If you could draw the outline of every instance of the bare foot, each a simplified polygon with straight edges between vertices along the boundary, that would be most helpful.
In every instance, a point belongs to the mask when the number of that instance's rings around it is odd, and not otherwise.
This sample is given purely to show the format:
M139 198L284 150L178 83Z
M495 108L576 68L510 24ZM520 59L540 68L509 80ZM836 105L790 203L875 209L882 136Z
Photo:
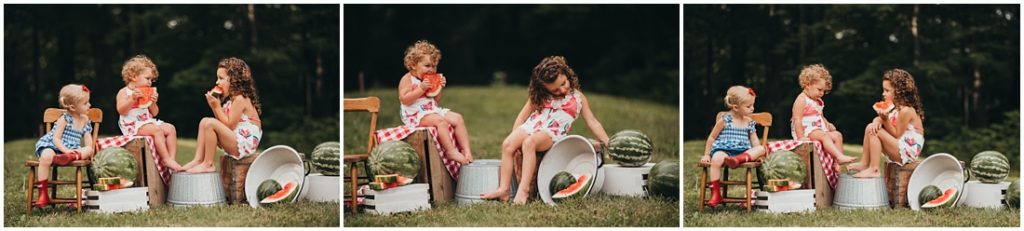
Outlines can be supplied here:
M467 149L463 150L463 151L465 154L466 159L471 163L474 161L474 158L471 151Z
M864 170L867 166L861 162L858 162L854 163L847 165L847 169L850 170L856 171L860 171Z
M858 158L840 154L834 159L840 164L846 164L854 161Z
M183 166L181 168L182 171L189 169L190 169L196 165L200 163L194 160L187 163Z
M866 169L853 175L852 176L856 178L876 178L880 177L880 173L878 169Z
M514 204L521 205L527 203L530 194L528 192L524 192L520 191L516 193L516 196L513 201Z
M832 168L837 172L841 172L841 165L838 163L833 163Z
M466 156L459 152L455 151L449 151L447 154L449 158L464 165L469 163L471 162Z
M162 165L172 170L172 171L179 172L185 170L185 169L173 160L170 160L169 158L167 159L162 160Z
M212 163L210 164L199 164L185 171L188 173L205 173L212 172L216 171L215 167Z
M491 192L485 193L480 195L481 199L488 200L494 200L496 199L502 202L506 202L509 198L509 194L508 189L502 189L500 188L496 190Z

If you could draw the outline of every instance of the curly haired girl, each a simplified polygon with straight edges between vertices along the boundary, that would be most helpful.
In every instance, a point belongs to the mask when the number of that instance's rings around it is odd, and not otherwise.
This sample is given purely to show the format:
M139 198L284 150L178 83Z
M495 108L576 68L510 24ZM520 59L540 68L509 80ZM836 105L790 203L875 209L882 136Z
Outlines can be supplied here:
M819 64L815 64L804 67L801 71L799 77L800 86L804 89L796 98L793 104L791 121L792 135L796 140L808 139L820 142L825 152L835 158L836 162L832 167L838 171L841 165L855 161L856 158L845 155L842 150L842 134L837 130L835 126L826 119L823 112L824 104L822 97L830 91L832 86L832 78L828 70L823 66Z
M425 40L420 40L406 49L404 60L404 64L408 72L401 79L399 85L399 98L401 105L401 117L404 124L408 126L421 127L435 127L438 134L438 139L445 151L445 155L449 158L463 164L467 164L473 161L473 157L469 140L469 135L462 115L443 107L439 106L441 95L430 97L426 93L435 85L447 85L443 76L439 82L433 82L424 76L430 74L435 74L442 53L436 46ZM457 144L452 142L450 133L453 128Z
M893 102L895 106L888 109L876 110L877 115L870 124L866 125L863 147L864 155L858 163L851 164L848 169L861 171L852 176L863 178L871 178L880 177L880 158L884 155L889 162L894 162L901 166L914 160L920 155L924 145L924 130L923 123L924 113L918 91L912 75L904 70L896 68L885 72L883 76L882 86L883 90L882 95L884 100Z
M218 63L216 73L217 78L216 89L223 91L221 96L215 95L215 91L211 90L205 94L207 102L215 117L203 118L199 125L195 158L183 167L190 173L198 173L215 171L213 159L218 145L232 158L239 159L255 154L257 148L262 135L260 115L261 111L261 106L250 67L242 59L231 57L222 60ZM221 98L227 100L221 106Z

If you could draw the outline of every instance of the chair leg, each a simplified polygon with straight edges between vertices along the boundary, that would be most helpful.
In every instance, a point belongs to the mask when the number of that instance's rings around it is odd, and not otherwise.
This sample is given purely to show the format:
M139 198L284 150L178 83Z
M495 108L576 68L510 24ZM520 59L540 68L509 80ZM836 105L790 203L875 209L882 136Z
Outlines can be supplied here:
M728 198L727 187L728 189L728 184L724 184L725 181L729 181L729 168L724 168L723 166L722 170L723 172L720 178L720 180L723 184L721 184L721 191L723 198Z
M27 213L31 213L33 206L33 202L32 197L34 193L35 185L35 167L29 167L29 171L27 179L27 193L26 200L28 201L27 206Z
M350 168L350 179L351 195L350 208L353 214L358 212L357 195L358 181L357 183L358 178L357 173L358 175L358 162L352 162Z
M698 209L699 211L703 211L703 210L705 203L705 195L707 188L707 181L708 167L702 167L702 172L700 176L700 187Z
M752 202L751 198L752 188L752 173L750 168L746 168L746 189L745 194L748 212L752 211Z
M83 176L82 167L76 167L76 187L75 196L76 200L75 209L76 207L78 213L82 213L82 180Z
M57 181L59 178L58 171L58 167L51 165L51 173L49 179L52 182ZM49 192L51 193L50 198L57 198L57 184L51 184L49 186L50 188ZM54 206L57 204L55 203L51 203L50 206Z
M762 191L766 191L765 184L766 182L765 177L763 172L762 167L758 166L760 167L755 168L757 181L758 187L758 189Z

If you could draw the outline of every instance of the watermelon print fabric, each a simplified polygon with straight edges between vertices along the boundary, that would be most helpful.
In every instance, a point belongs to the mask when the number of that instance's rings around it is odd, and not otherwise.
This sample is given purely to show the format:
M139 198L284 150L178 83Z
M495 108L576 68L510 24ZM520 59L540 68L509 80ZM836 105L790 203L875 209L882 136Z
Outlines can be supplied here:
M419 126L421 119L425 116L434 113L443 116L450 110L439 106L437 102L434 98L430 98L423 94L410 105L401 104L400 111L400 116L403 123L408 126ZM423 81L414 77L409 79L411 79L413 87L417 88Z
M574 121L578 116L582 108L582 103L580 99L580 94L577 90L560 99L549 99L543 103L542 108L531 113L528 119L518 128L531 135L537 132L547 132L552 138L553 142L557 142L566 137Z

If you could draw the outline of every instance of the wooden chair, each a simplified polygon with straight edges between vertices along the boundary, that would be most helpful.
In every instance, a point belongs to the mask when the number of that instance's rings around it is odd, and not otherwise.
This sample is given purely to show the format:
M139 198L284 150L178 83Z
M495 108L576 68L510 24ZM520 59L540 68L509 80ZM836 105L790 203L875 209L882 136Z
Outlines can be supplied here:
M752 211L753 205L752 197L753 189L753 184L757 184L760 190L764 190L764 179L761 161L768 154L765 154L755 160L741 164L736 168L741 168L745 169L745 180L741 181L732 181L728 180L729 174L729 168L723 166L723 174L720 180L723 199L722 203L746 203L746 207L748 211ZM764 127L760 141L767 153L767 135L772 123L772 117L770 113L763 112L761 113L755 113L751 115L756 124ZM699 193L699 198L698 209L702 211L707 202L706 199L706 191L710 189L710 184L708 180L708 175L710 164L700 163L697 166L702 168L702 172L700 176L700 184L702 189ZM727 193L727 189L729 185L738 185L745 186L745 197L729 197ZM719 118L727 112L719 112L715 118ZM754 176L753 172L756 172L757 181L753 181Z
M364 153L344 154L344 162L349 168L350 175L349 178L349 183L351 190L351 195L346 195L345 202L350 204L351 211L358 212L358 203L357 191L359 187L359 179L364 179L368 182L372 181L373 175L369 168L368 163L369 154L372 150L375 144L376 139L374 133L376 129L377 118L380 107L380 100L376 97L367 97L365 98L353 98L355 99L345 98L343 104L344 112L367 112L371 114L366 152ZM365 175L365 177L358 177L358 163L362 163Z
M91 169L91 160L87 159L74 161L65 166L61 166L51 165L50 184L50 188L51 206L57 204L75 204L78 212L82 212L82 200L84 199L82 193L83 186L90 189L94 183L91 179L94 174ZM33 196L35 193L36 168L40 165L38 160L27 160L24 165L28 167L27 186L27 208L30 214L32 210L34 201ZM97 108L93 108L88 111L88 116L93 124L92 134L94 151L98 151L98 146L96 142L101 123L103 118L103 114L101 110ZM50 131L53 125L61 116L66 110L54 108L49 108L44 111L43 121L46 131ZM74 198L57 198L57 185L75 185ZM75 168L75 180L58 180L58 168L71 167ZM83 176L83 168L85 169L87 176Z

